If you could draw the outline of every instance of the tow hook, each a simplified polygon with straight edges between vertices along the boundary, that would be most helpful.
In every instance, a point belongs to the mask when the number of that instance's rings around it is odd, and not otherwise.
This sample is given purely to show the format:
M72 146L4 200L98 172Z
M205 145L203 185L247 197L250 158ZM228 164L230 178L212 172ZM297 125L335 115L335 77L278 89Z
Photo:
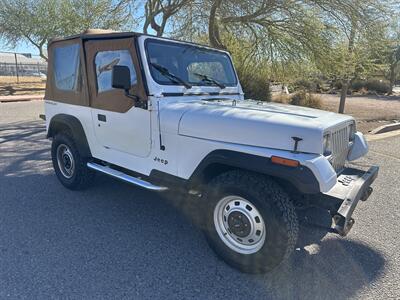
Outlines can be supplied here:
M345 236L346 236L351 229L355 222L356 221L352 218L345 220L347 219L339 214L337 214L333 216L334 229L335 232L344 237Z
M372 193L373 192L373 188L372 187L368 187L360 199L362 201L366 201Z

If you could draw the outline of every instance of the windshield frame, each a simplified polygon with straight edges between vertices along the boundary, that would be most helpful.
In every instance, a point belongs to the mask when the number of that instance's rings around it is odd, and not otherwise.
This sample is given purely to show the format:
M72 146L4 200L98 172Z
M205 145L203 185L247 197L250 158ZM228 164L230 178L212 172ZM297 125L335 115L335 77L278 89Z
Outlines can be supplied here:
M198 44L191 43L180 41L160 39L158 38L147 38L144 42L144 48L147 62L147 66L149 70L150 75L153 81L158 84L164 86L183 86L180 83L168 82L158 80L156 76L154 76L154 69L151 65L150 55L148 47L148 44L153 42L158 44L175 45L194 48L198 48L203 51L210 52L215 54L224 55L229 61L230 65L232 69L234 82L229 84L224 84L226 88L237 87L239 82L237 74L231 57L228 52L211 48ZM221 88L216 85L210 84L204 84L204 82L200 82L196 83L192 82L187 82L193 87L212 87ZM180 74L173 74L178 76Z

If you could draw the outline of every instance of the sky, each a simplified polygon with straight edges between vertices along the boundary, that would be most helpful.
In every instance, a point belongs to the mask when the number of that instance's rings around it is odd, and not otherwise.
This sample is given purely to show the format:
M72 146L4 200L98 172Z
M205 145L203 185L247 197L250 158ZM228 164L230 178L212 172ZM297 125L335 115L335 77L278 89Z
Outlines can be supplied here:
M39 55L39 52L36 47L33 46L28 43L22 42L21 42L16 46L18 47L11 47L4 41L0 39L0 52L2 51L13 52L26 53L30 53L33 55ZM137 16L143 15L144 11L143 7L139 5L136 9L135 14L139 15ZM142 23L140 23L134 28L132 28L132 31L140 31L141 33L142 27ZM150 28L149 34L154 34Z
M16 47L15 48L11 47L6 43L4 41L0 40L0 52L3 51L17 52L24 53L30 53L34 55L38 55L39 53L37 49L35 47L25 43L21 43Z

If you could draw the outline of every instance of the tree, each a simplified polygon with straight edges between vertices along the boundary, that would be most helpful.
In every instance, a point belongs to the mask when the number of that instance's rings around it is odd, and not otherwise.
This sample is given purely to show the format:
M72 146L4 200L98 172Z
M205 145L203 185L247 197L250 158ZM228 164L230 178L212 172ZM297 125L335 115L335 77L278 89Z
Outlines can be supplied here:
M398 76L398 71L400 64L400 45L397 45L397 47L393 47L389 57L389 76L390 86L389 95L393 94L393 88L395 84L397 76Z
M189 0L147 0L144 5L145 15L145 19L143 27L143 32L147 34L150 26L155 32L157 36L162 36L164 33L166 25L168 20L173 16L181 9L191 1Z
M47 61L46 46L49 40L54 37L75 34L90 28L119 29L123 28L129 24L130 20L130 13L131 1L127 0L114 1L112 0L40 0L0 0L0 5L2 8L0 11L0 37L12 46L20 42L28 42L37 48L41 57Z
M389 95L393 93L393 88L395 84L399 71L400 67L400 18L397 16L389 27L388 37L387 42L388 40L387 47L388 53L387 53L389 69L389 74L390 88Z
M356 76L359 64L357 53L359 46L362 50L366 38L370 35L377 37L378 41L383 39L375 34L374 30L379 28L380 25L386 17L387 12L383 3L375 0L354 0L349 2L344 6L339 6L335 13L323 7L328 17L334 21L329 23L334 25L337 31L339 36L343 36L340 40L345 42L346 46L342 52L344 56L344 67L341 78L341 88L339 109L339 113L344 113L346 98L351 82Z
M281 1L259 0L194 0L183 8L172 18L174 29L179 32L177 36L186 38L196 32L200 36L207 34L211 46L222 49L227 49L225 39L227 35L235 36L239 40L245 40L251 42L255 50L254 55L263 55L271 61L280 64L284 61L302 60L306 59L313 63L318 63L326 58L326 54L337 38L343 30L351 27L351 17L355 20L354 24L366 24L370 19L363 18L372 12L372 8L376 6L377 0L367 0L362 3L358 0L329 1L325 0L297 1L285 0Z
M350 79L348 75L351 73L352 67L350 66L353 62L356 35L358 23L355 16L352 16L350 22L350 32L348 36L348 41L346 63L346 74L345 78L342 79L342 86L340 96L339 113L344 113L346 97L347 97L348 90L350 83Z

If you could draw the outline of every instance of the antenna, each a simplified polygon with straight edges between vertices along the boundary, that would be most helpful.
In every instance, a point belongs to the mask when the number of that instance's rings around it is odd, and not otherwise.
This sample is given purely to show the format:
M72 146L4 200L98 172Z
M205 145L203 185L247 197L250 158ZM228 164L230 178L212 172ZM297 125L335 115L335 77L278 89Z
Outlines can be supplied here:
M164 151L165 149L165 147L162 143L161 127L160 120L160 112L159 99L157 102L157 110L158 110L157 114L158 124L159 134L159 138L160 150Z

